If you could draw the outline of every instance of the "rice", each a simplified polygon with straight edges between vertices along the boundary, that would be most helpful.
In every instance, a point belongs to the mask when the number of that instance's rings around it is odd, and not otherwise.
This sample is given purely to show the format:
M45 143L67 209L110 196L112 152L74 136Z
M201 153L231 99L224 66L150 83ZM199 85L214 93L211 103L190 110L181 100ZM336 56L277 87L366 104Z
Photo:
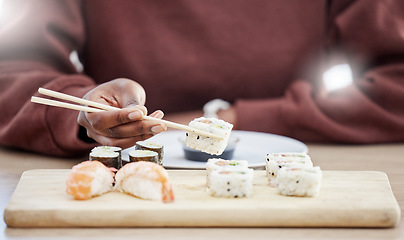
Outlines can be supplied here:
M223 137L223 139L219 139L202 136L192 132L187 132L186 135L185 143L188 147L204 152L215 155L221 155L225 149L227 145L228 141L233 125L222 120L214 118L210 118L200 117L202 118L197 118L190 122L188 126L198 129L215 134L219 136Z
M290 196L313 197L318 195L320 191L321 186L322 174L320 167L316 166L316 167L289 168L284 168L279 170L276 178L277 188L278 192L283 195Z
M120 190L131 194L132 195L140 197L144 199L153 200L161 200L162 198L162 183L157 181L146 181L143 177L135 175L131 175L124 180L120 182L119 188Z
M111 191L114 180L114 179L110 172L105 169L101 168L97 168L96 172L94 174L94 178L92 182L91 183L91 188L90 195L93 196L100 195L107 192Z
M209 158L206 165L207 175L207 185L209 188L210 176L213 171L226 171L243 170L248 169L248 161L244 160L226 160L218 158Z
M243 197L249 197L252 193L253 169L248 169L227 171L225 170L216 170L211 172L209 180L209 185L207 188L208 193L213 196L218 197L234 198Z
M275 186L275 180L279 169L286 168L310 167L314 166L313 165L310 156L305 153L293 153L287 152L289 153L279 153L267 154L266 159L266 174L268 178L268 180L272 186Z

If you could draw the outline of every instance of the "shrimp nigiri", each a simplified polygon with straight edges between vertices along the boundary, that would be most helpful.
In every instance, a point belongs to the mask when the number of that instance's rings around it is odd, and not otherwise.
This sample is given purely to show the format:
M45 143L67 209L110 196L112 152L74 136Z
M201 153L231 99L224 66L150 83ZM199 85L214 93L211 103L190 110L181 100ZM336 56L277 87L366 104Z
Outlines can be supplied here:
M116 181L116 189L122 192L130 194L143 199L156 200L164 201L165 203L174 201L174 196L171 183L168 177L168 173L162 166L152 162L140 161L126 164L119 170L115 177Z
M113 169L107 168L105 165L98 161L85 161L74 166L71 171L68 175L66 182L66 192L73 197L78 200L85 200L95 196L100 195L107 192L112 190L114 179L114 174Z

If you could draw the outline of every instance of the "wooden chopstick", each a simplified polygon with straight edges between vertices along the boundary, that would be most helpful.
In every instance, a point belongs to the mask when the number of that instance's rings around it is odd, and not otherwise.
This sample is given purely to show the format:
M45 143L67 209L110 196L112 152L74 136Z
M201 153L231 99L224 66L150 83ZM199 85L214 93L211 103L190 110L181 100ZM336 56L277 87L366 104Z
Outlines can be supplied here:
M31 98L31 102L38 103L46 105L58 107L71 109L74 110L89 112L101 112L106 111L101 109L90 107L72 104L58 101L44 98L32 96Z
M100 112L105 111L122 110L119 108L115 107L72 96L67 94L61 93L47 89L39 88L38 92L45 95L77 103L90 106L90 107L72 104L58 101L39 97L31 96L31 102L52 106L58 107L87 112ZM222 139L224 138L215 134L198 129L190 127L186 125L180 124L165 120L144 115L143 118L144 119L163 122L168 127L195 133L200 135L215 138Z
M105 110L109 111L114 110L120 110L120 108L115 107L84 99L73 96L66 94L47 89L43 88L39 88L38 91L41 94L53 97L60 99L69 101L85 105L91 106L96 108Z

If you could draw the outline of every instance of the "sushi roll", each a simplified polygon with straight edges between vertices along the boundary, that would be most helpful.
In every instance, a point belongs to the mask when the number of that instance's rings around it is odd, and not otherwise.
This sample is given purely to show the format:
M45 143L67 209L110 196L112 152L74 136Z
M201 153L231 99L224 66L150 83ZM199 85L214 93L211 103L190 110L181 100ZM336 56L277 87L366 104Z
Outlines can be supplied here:
M273 154L267 154L266 159L266 174L268 178L268 180L272 186L276 186L274 181L276 178L278 170L282 168L299 167L312 167L313 165L310 156L304 153L277 153Z
M187 132L186 134L185 143L188 147L207 153L215 155L221 155L225 149L227 145L228 141L233 125L222 120L214 118L210 118L200 117L202 118L197 118L190 122L188 126L198 129L215 134L219 136L223 137L223 139L210 138L205 136L202 136L192 132Z
M282 195L290 196L313 197L318 195L321 187L322 173L321 168L317 166L315 167L289 168L280 169L278 172L277 179L276 178L278 192Z
M95 147L91 150L92 152L101 151L117 152L120 154L122 150L122 148L113 146L99 146Z
M108 167L112 167L116 169L118 169L122 166L121 153L122 149L119 147L103 146L100 146L93 148L90 153L89 156L90 161L96 160L102 163L106 166Z
M207 174L207 186L209 186L211 172L219 170L226 171L243 170L248 169L248 161L244 160L226 160L218 158L210 158L212 159L208 159L206 166Z
M78 200L85 200L93 197L99 195L103 194L112 190L114 179L114 172L99 161L86 161L81 163L74 166L69 174L68 174L66 182L66 192L73 197Z
M153 151L147 150L133 150L129 152L129 158L130 162L135 162L144 161L151 162L159 164L158 157L158 153Z
M157 163L161 165L163 165L164 149L163 145L160 144L155 142L147 141L138 141L135 146L135 149L138 150L147 150L156 152L158 154L158 158Z
M174 200L174 196L168 174L166 170L162 166L152 162L139 161L141 162L132 162L127 164L120 169L116 175L116 189L122 192L124 192L143 199L163 201L164 202L171 202Z
M248 168L248 161L246 160L226 160L218 158L212 158L208 159L206 166L207 171L210 172L216 170L220 170L239 169L244 169Z
M272 160L281 160L298 161L303 161L310 162L311 160L310 156L308 154L304 153L289 152L285 152L283 153L271 153L266 155L266 162L268 162Z
M244 197L249 197L252 193L253 169L247 169L241 170L235 170L231 171L221 170L212 171L210 175L209 185L207 189L208 193L212 196L217 197L233 198Z

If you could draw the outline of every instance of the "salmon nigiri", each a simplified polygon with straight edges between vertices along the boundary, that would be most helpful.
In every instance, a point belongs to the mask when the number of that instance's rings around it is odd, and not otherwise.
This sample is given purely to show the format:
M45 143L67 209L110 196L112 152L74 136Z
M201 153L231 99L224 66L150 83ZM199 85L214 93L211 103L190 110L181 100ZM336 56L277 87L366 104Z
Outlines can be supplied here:
M167 172L162 166L152 162L140 161L126 164L119 170L115 177L116 181L116 189L122 192L130 194L143 199L154 200L158 200L162 201L166 203L174 201L174 195L172 190L172 186L168 176Z
M103 194L112 190L114 179L114 174L113 169L107 168L105 165L98 161L85 161L73 166L71 171L68 175L66 182L66 192L73 197L78 200L85 200L95 196Z

